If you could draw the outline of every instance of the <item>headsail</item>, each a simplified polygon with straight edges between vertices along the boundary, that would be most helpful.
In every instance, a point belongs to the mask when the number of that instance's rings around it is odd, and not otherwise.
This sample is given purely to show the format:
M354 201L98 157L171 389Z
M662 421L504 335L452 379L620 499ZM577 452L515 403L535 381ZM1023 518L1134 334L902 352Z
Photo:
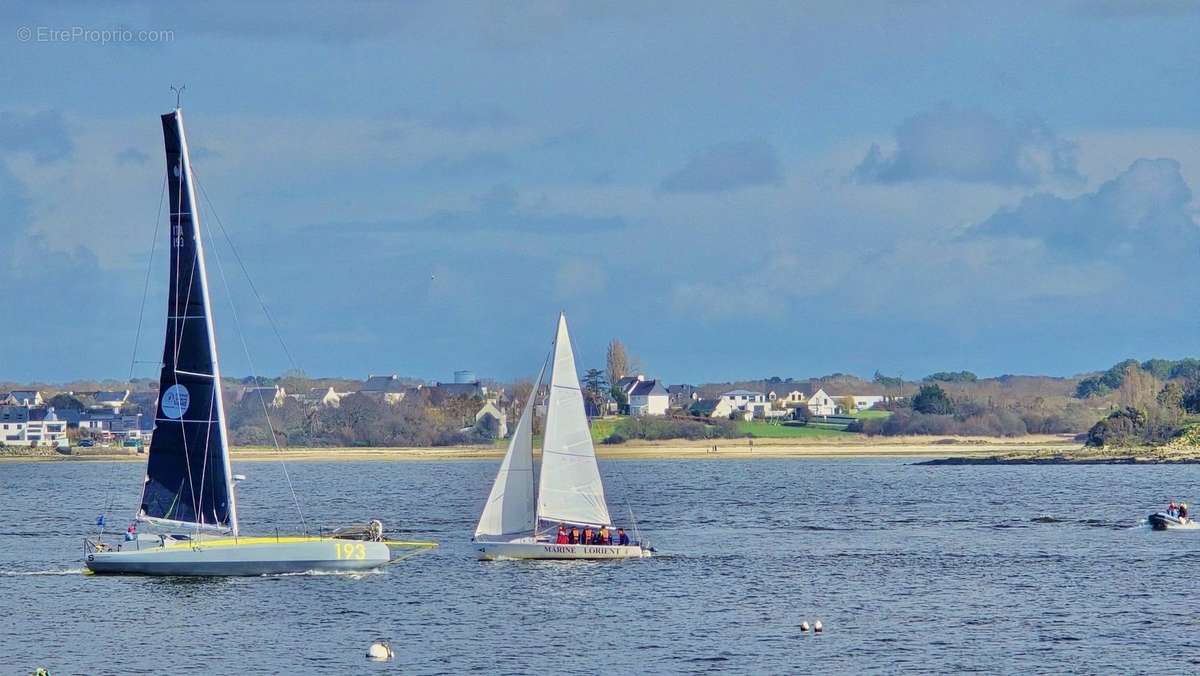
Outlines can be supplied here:
M535 505L532 445L533 406L545 369L544 364L534 384L512 437L475 532L476 539L498 536L508 536L531 533L535 527Z
M543 448L538 500L538 520L597 525L611 525L610 519L587 420L565 317L560 313L554 349L554 359Z
M171 235L168 310L159 401L138 517L145 520L237 531L237 517L232 485L218 363L204 255L190 157L180 108L162 116L169 190Z

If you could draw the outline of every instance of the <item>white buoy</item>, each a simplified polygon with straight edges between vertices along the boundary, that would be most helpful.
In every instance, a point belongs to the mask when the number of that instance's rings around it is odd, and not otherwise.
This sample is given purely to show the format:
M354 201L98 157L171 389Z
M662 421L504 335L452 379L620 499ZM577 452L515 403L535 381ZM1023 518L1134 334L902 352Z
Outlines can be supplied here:
M813 629L814 633L821 633L823 630L823 626L820 620L816 620L813 625Z
M393 651L389 643L383 640L377 640L369 646L366 656L368 659L376 661L384 661L392 659L394 655Z
M801 632L806 634L809 630L809 623L806 621L802 621L799 627Z

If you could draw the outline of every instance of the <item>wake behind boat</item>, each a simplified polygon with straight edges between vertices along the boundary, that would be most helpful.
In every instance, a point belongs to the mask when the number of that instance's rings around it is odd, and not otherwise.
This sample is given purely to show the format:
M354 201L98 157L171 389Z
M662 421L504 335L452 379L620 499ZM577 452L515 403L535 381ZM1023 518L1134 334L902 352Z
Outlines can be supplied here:
M379 521L332 536L300 536L246 537L239 533L235 480L231 471L225 413L199 215L196 208L194 180L180 108L162 116L166 152L171 233L168 311L157 409L137 521L160 532L139 534L133 525L122 541L105 542L102 535L85 541L85 565L92 573L162 575L256 575L313 571L366 570L391 562L393 549L436 547L434 543L386 541Z
M653 551L637 542L612 537L612 521L610 517L587 420L565 316L560 314L555 341L542 453L541 472L536 495L532 451L532 405L545 371L544 365L524 407L475 532L474 540L481 559L621 559L649 557ZM608 533L608 540L602 537L582 538L565 534L568 524L574 533Z

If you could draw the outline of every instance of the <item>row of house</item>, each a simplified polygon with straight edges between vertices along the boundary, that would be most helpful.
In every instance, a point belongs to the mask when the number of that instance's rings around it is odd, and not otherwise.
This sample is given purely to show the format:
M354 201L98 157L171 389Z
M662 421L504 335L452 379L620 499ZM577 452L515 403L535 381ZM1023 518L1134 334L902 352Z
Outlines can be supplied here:
M829 392L820 386L812 385L808 391L797 389L763 392L741 389L727 391L714 398L703 398L696 387L684 384L665 387L658 381L639 375L624 377L617 381L616 388L626 396L628 415L666 415L670 409L687 410L693 415L723 419L740 413L747 418L782 418L795 417L797 409L804 408L810 415L825 416L867 410L887 399L882 395Z

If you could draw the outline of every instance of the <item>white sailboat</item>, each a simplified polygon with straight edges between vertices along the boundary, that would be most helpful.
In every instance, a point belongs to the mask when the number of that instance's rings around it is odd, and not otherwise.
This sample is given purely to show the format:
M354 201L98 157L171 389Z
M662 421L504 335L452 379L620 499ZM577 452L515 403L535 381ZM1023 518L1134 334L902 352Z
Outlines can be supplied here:
M240 532L234 478L231 471L227 430L207 273L191 163L181 108L161 116L166 151L171 233L168 307L158 404L140 503L135 519L149 530L108 543L101 536L84 542L85 565L90 572L105 574L180 575L253 575L313 571L363 570L389 563L393 549L435 547L435 543L386 541L379 521L339 537L305 535L248 537Z
M539 481L535 496L532 445L532 422L533 402L545 370L540 373L516 427L475 532L474 540L481 559L618 559L650 557L653 551L637 542L621 544L613 534L613 544L565 544L557 541L559 526L613 530L584 406L565 316L560 314L555 339Z

